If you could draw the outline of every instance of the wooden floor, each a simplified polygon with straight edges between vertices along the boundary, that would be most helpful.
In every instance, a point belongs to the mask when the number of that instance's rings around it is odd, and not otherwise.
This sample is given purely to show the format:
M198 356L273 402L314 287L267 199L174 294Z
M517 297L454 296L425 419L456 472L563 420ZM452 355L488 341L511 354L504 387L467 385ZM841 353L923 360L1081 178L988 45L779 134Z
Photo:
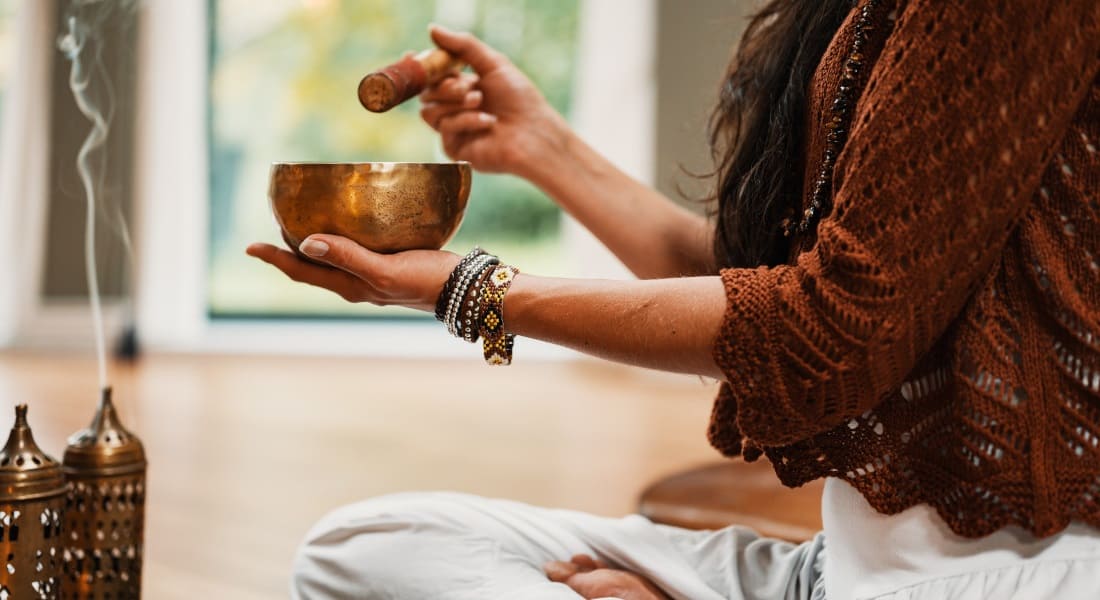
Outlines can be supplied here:
M594 362L521 363L507 368L487 368L475 362L429 362L350 359L230 357L149 357L133 368L113 367L116 402L125 423L144 440L150 462L147 512L145 598L157 599L229 598L244 600L286 597L288 568L296 545L311 524L329 509L361 498L398 491L449 489L618 516L634 510L638 493L655 478L718 457L706 444L705 432L714 386L696 378L671 376ZM26 401L37 440L47 452L59 459L67 436L88 423L98 394L94 363L76 358L0 354L0 431L9 429L13 405Z

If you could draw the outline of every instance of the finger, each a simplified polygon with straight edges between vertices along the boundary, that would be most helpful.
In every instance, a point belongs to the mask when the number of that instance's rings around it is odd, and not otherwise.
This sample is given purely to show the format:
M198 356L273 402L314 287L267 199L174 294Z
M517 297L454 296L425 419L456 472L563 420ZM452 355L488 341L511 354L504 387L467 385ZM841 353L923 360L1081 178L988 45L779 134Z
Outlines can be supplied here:
M564 582L568 586L576 593L588 599L600 599L612 597L619 598L648 598L669 600L667 596L658 588L649 582L621 571L599 569L591 571L577 573Z
M350 301L357 301L356 291L363 283L357 278L345 272L305 262L292 253L278 248L269 244L251 244L246 251L249 255L259 259L275 267L284 273L291 280L330 290Z
M451 159L457 161L468 161L473 162L467 157L465 149L465 136L445 136L441 138L443 152Z
M613 594L617 595L623 591L616 581L609 580L609 572L604 570L577 572L563 582L575 592L585 598L602 598Z
M374 283L378 276L383 270L383 255L370 251L353 241L341 236L321 234L315 234L306 238L299 247L299 251L313 259L320 261L349 273L369 283Z
M650 581L633 573L611 569L599 569L591 571L580 572L563 582L580 595L586 598L602 598L610 596L629 598L648 598L670 600L662 590Z
M425 93L420 96L423 105L437 104L442 105L467 105L474 101L479 105L483 96L481 91L468 86L451 86L429 94ZM444 81L449 81L455 78L449 78Z
M441 118L436 129L444 136L456 136L480 133L492 128L497 121L496 117L492 114L479 111L464 111L445 116Z
M474 90L479 80L476 74L464 73L459 75L447 77L438 84L428 88L419 96L423 102L461 102L469 92Z
M459 103L427 103L422 106L420 113L423 120L434 129L438 129L441 120L445 117L463 111L480 109L482 99L482 95L480 91L475 91L469 93L465 102Z
M488 136L483 133L460 134L453 135L441 135L442 146L446 154L454 160L470 160L477 155L473 151L475 142L479 139Z
M552 561L544 565L544 571L548 578L552 581L560 583L566 583L572 577L577 574L578 570L577 566L571 562L559 561Z
M442 136L443 148L447 155L456 160L470 160L478 163L478 157L486 157L491 156L499 152L499 141L494 139L487 129L480 132L474 132L466 134ZM482 165L479 169L485 170L488 165ZM483 172L497 172L495 169Z
M577 566L582 571L590 571L599 568L596 560L587 554L579 554L571 557L571 562Z
M432 25L429 30L433 40L439 47L448 51L467 63L478 73L483 76L507 64L507 59L502 55L469 33L461 32L455 32L438 25Z
M445 77L439 84L427 88L420 96L423 102L454 102L461 101L468 92L476 90L480 79L475 73L462 73L457 75Z

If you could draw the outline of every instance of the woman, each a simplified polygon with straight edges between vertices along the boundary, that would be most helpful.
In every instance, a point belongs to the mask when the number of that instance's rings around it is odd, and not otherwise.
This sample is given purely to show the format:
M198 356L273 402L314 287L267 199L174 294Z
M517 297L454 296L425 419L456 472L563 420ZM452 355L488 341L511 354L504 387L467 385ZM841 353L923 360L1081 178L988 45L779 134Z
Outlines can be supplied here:
M614 520L458 495L405 495L372 500L334 512L310 533L296 563L295 590L302 597L439 598L947 598L1100 598L1100 263L1100 3L1090 0L1018 2L907 0L772 0L752 22L728 75L711 125L719 175L713 226L625 176L579 140L508 60L468 35L433 29L434 42L467 60L477 73L446 81L424 95L423 118L441 134L447 153L484 171L513 173L534 182L594 233L642 279L629 282L571 281L519 274L488 259L427 250L380 256L336 236L312 235L300 250L337 268L316 267L265 244L248 250L294 279L331 289L349 300L408 306L441 311L464 336L462 317L452 311L468 299L490 358L510 359L506 333L546 340L623 363L716 377L725 382L713 410L710 441L725 454L768 455L783 483L794 486L826 476L822 536L799 546L759 538L742 528L700 533L656 526L638 517Z

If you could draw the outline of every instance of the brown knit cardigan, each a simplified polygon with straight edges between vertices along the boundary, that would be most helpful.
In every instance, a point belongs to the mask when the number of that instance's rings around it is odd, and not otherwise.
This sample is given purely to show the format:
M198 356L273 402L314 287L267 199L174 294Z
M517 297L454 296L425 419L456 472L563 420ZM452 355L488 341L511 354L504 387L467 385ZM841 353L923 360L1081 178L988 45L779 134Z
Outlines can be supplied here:
M775 268L722 270L729 306L714 354L727 379L714 407L709 439L724 454L767 455L784 484L797 486L820 477L841 477L856 487L876 510L890 515L922 502L933 506L956 533L977 538L1014 523L1039 536L1053 535L1074 519L1100 528L1100 82L1100 3L1096 0L911 0L898 6L892 30L878 48L833 177L833 208L810 238L797 240L789 263ZM853 36L851 16L828 48L811 85L805 169L806 198L824 147L825 122Z

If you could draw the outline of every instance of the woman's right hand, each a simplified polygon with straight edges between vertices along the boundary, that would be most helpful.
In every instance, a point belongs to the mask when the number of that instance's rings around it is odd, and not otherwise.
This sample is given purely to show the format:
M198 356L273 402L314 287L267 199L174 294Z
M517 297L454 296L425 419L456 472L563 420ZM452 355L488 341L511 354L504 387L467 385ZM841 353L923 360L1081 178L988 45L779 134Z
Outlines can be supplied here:
M458 33L433 25L431 35L436 44L469 64L475 72L447 78L420 94L423 104L421 115L427 124L440 133L445 151L452 159L468 161L474 168L484 172L508 173L531 179L537 178L540 159L564 151L571 133L565 121L550 105L528 78L504 56L468 33Z
M671 202L660 193L631 178L577 136L524 74L504 56L469 34L433 27L430 34L437 45L470 64L474 72L446 79L422 93L424 120L441 134L444 150L452 159L469 161L478 171L510 173L531 181L588 229L641 279L714 273L711 226L705 218Z

